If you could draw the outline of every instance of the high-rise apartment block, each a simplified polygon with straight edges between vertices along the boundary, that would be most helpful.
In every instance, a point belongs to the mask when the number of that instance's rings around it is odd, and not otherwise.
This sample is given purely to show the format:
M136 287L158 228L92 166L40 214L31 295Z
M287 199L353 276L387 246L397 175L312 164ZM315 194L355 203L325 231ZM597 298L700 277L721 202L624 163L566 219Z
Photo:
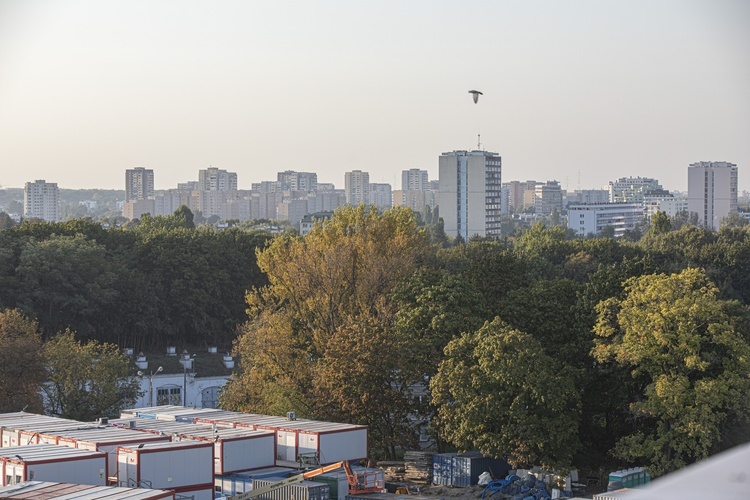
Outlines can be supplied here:
M370 192L369 173L358 170L345 173L345 188L346 202L351 205L368 204L370 201Z
M387 210L393 207L393 198L391 185L386 183L371 183L369 188L370 192L370 198L369 203L375 206L380 210Z
M287 171L277 173L277 181L279 184L281 190L286 191L313 192L318 190L318 181L316 173Z
M548 181L544 183L538 183L535 187L535 214L545 216L549 216L555 209L559 214L562 209L562 204L563 198L561 186L558 181Z
M210 167L199 171L199 189L203 191L233 191L238 189L237 174L233 172L229 172L215 167Z
M709 162L690 163L688 170L688 211L697 213L700 222L704 227L715 230L719 229L722 218L726 217L731 213L737 213L738 190L738 174L737 165L726 162Z
M130 201L150 199L154 198L154 173L153 169L147 169L143 167L134 167L136 168L126 170L126 197L125 202Z
M471 151L460 150L444 153L439 157L440 205L440 214L444 221L444 227L446 234L452 237L461 236L465 241L474 235L483 236L501 236L501 157L495 153L475 150Z
M44 180L37 180L34 182L26 182L24 189L24 217L29 218L37 218L42 219L48 222L59 222L59 191L57 183L48 183Z
M402 171L402 185L401 190L406 191L425 191L429 189L428 171L418 169L414 169L406 170Z

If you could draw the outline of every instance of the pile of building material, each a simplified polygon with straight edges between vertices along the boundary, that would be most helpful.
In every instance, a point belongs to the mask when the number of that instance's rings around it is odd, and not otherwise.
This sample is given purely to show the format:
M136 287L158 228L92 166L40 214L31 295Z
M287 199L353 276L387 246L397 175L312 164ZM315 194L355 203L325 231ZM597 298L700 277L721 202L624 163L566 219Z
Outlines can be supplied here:
M433 452L411 451L407 451L404 455L404 465L405 471L404 476L404 480L419 483L430 483L432 478L433 456Z
M380 461L377 465L384 470L386 480L389 482L399 482L404 480L405 471L405 467L404 462L396 461Z

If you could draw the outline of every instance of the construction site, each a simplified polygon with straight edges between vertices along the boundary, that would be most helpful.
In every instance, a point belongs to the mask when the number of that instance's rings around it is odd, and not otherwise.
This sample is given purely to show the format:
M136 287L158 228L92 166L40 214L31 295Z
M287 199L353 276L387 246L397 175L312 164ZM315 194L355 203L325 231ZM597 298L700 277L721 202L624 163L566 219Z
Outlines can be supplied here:
M23 412L0 414L0 468L0 498L26 499L123 498L156 498L191 499L348 500L413 496L434 496L446 498L480 498L487 487L476 483L507 478L510 471L505 461L470 453L465 454L406 451L403 462L389 462L368 468L368 426L298 419L291 412L285 417L272 416L178 406L157 406L124 410L119 418L85 422ZM563 491L552 488L560 478L534 478L534 485L524 487L538 498L564 497Z

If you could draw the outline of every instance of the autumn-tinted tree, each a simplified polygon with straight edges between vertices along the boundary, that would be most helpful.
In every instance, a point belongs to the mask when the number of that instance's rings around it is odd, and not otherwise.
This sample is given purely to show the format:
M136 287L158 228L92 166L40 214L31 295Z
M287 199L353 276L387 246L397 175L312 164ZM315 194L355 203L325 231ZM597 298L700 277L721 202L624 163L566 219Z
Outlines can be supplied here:
M84 421L89 421L99 417L114 417L119 415L121 409L132 405L140 394L139 381L132 376L131 363L128 357L122 354L118 347L112 344L103 344L93 341L82 343L75 340L73 332L69 330L56 336L46 342L43 349L46 366L47 381L43 386L47 414Z
M573 455L578 450L578 425L580 397L572 379L561 371L559 362L545 353L541 343L528 334L518 331L497 319L475 332L465 334L447 345L446 357L431 385L432 393L446 438L462 450L477 449L488 455L507 457L512 466L525 467L532 465L554 468L571 467Z
M626 296L622 299L611 298L604 301L598 307L599 314L596 331L600 339L592 354L601 362L610 362L627 367L632 377L643 389L637 400L629 402L635 430L619 441L614 451L616 456L632 462L646 460L655 475L666 473L703 458L722 447L721 443L742 427L725 425L730 422L737 424L743 421L750 410L750 347L741 332L747 317L734 303L718 299L718 290L702 270L688 269L678 274L641 276L626 282Z
M379 214L376 209L361 206L340 208L329 221L317 225L306 237L280 236L258 255L258 262L270 285L247 294L249 319L235 345L235 351L243 358L242 371L228 385L221 399L223 407L251 411L271 410L275 413L293 410L315 418L339 418L383 429L376 436L387 441L372 443L385 452L405 440L385 427L403 429L406 405L402 386L393 380L394 363L398 363L398 350L394 351L393 314L391 291L401 279L411 274L425 248L425 234L417 228L410 209L395 209ZM361 363L356 367L347 366L346 358L357 358ZM343 347L362 350L347 353ZM372 373L371 380L366 380L366 373ZM389 415L382 414L389 407Z
M41 339L36 322L28 319L18 309L0 310L0 413L19 411L25 409L32 412L40 412L42 408L40 392L40 388L45 376L44 363L40 352L41 346Z

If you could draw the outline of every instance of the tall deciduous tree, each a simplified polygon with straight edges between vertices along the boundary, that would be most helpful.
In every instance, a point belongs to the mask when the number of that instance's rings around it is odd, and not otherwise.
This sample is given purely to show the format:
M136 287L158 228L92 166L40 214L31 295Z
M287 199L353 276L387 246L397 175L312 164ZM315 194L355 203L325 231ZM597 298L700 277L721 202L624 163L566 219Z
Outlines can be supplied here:
M418 258L425 249L425 233L417 228L410 209L393 209L378 215L377 209L360 206L340 208L331 219L318 225L304 237L283 236L275 239L266 249L258 253L258 265L267 276L270 285L247 294L249 320L235 345L235 351L242 356L242 371L228 385L221 400L224 407L252 411L272 410L272 414L292 410L317 418L339 418L379 428L375 448L390 450L405 440L393 430L402 429L408 404L403 388L394 377L399 359L393 329L393 306L390 295L397 282L414 271ZM359 360L356 367L350 366L350 358Z
M630 404L636 431L620 440L614 452L618 457L632 461L647 460L654 474L663 474L703 458L722 447L722 442L738 429L727 424L741 422L750 413L750 347L740 331L748 319L735 302L718 300L718 290L702 270L690 268L678 274L660 274L633 278L626 282L624 299L610 298L598 305L599 316L595 330L600 338L592 353L601 362L610 362L629 367L631 375L643 388L642 395Z
M580 407L580 396L571 377L561 373L559 363L544 353L541 343L528 334L513 329L498 318L475 332L464 334L446 347L446 357L431 385L433 396L446 437L461 449L478 449L487 455L506 456L511 464L519 467L537 465L554 468L563 468L572 466L573 455L578 449L578 422Z
M85 421L101 417L110 417L117 416L122 408L132 405L140 394L140 384L131 374L129 358L120 352L117 346L90 341L84 344L75 340L73 332L67 331L57 335L45 343L44 350L47 372L47 382L42 386L48 413L62 417Z
M36 322L28 319L18 309L0 310L0 413L26 409L33 412L42 410L40 388L45 376L44 363L40 352L41 344L41 336Z

